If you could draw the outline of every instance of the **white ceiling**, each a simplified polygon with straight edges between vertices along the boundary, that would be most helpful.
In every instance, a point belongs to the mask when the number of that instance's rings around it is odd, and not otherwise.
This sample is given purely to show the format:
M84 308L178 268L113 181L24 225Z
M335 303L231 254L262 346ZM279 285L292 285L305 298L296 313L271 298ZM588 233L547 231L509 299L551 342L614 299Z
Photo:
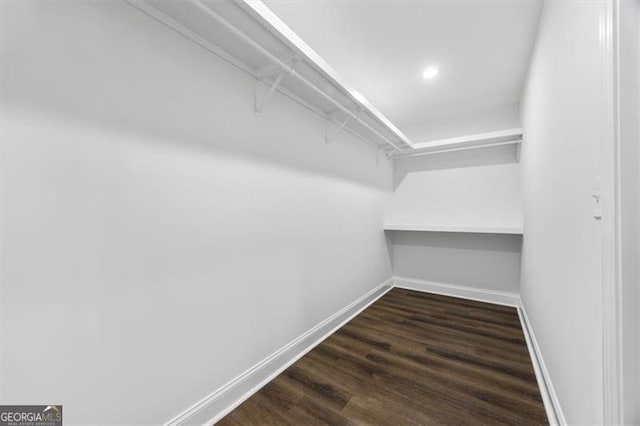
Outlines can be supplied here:
M431 139L515 127L519 124L517 110L535 37L541 6L541 1L494 0L490 1L300 1L265 0L266 4L293 30L369 101L410 137L416 143ZM433 64L439 67L440 75L431 81L421 78L424 68Z

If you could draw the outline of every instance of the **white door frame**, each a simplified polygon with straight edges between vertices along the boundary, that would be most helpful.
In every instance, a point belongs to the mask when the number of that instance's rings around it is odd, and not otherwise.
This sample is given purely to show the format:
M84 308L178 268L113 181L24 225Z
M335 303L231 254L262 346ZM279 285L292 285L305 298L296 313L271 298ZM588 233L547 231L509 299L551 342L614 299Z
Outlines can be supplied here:
M602 241L602 303L603 325L602 329L603 349L603 424L620 424L624 422L623 409L623 361L622 280L622 224L621 143L631 143L627 140L621 142L620 131L621 127L620 102L620 4L621 0L606 0L601 2L600 23L600 35L601 73L600 89L602 98L601 153L601 165ZM631 185L640 190L640 183L624 181L625 185Z
M620 242L619 233L620 227L619 208L619 140L616 123L618 118L617 109L617 61L616 24L617 0L609 0L601 2L599 29L601 65L600 91L602 96L601 105L601 134L600 163L602 216L602 304L603 325L602 329L603 347L603 424L619 424L621 419L620 355L621 351L620 320L620 281L619 254Z

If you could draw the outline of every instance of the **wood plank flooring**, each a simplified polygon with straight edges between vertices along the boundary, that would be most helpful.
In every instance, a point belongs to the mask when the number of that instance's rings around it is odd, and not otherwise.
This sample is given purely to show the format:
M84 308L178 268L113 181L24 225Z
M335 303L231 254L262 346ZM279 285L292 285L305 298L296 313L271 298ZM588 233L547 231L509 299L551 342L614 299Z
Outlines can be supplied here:
M218 425L286 425L329 424L414 425L547 424L547 419L517 313L514 308L395 288L388 293L311 351L220 421Z

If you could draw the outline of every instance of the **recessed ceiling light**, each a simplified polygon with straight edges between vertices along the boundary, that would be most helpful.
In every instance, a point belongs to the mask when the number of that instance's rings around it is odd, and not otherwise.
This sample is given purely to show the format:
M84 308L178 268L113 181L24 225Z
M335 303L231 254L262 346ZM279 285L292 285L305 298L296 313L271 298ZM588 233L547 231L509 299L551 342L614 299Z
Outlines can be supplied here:
M432 79L436 77L439 73L439 71L438 67L434 66L428 66L423 72L423 78L428 79Z

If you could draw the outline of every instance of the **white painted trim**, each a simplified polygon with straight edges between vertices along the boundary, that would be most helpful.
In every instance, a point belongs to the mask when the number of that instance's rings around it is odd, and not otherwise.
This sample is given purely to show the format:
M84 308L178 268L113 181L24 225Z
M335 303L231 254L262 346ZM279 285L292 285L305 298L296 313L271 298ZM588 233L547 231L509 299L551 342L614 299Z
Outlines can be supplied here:
M547 370L532 327L527 315L526 310L518 294L514 293L493 291L457 285L432 282L401 277L394 277L394 287L443 295L514 307L518 313L539 388L547 416L550 424L563 426L567 425L549 374Z
M431 293L497 304L515 307L519 307L519 295L515 293L488 290L454 284L434 282L403 277L394 277L394 287Z
M602 299L603 415L603 424L621 424L623 416L622 408L622 355L621 260L621 208L619 114L618 36L619 24L617 20L619 0L608 0L599 3L600 11L599 21L600 49L600 79L601 113L600 158L602 218Z
M224 385L166 423L166 425L184 425L188 424L209 425L218 421L226 415L329 336L393 288L393 278L390 278L286 345Z
M471 233L507 234L519 235L523 235L523 228L520 226L516 227L476 226L449 226L429 225L407 224L394 224L388 223L383 226L384 230L389 231L406 231L429 232Z
M549 374L544 362L539 346L522 300L519 299L518 312L534 369L547 415L550 424L563 426L567 424Z
M481 289L451 284L439 283L394 276L370 291L241 374L166 423L164 425L209 425L217 422L336 331L393 288L400 288L513 307L517 310L548 419L550 424L563 426L567 424L562 411L524 306L518 294Z

